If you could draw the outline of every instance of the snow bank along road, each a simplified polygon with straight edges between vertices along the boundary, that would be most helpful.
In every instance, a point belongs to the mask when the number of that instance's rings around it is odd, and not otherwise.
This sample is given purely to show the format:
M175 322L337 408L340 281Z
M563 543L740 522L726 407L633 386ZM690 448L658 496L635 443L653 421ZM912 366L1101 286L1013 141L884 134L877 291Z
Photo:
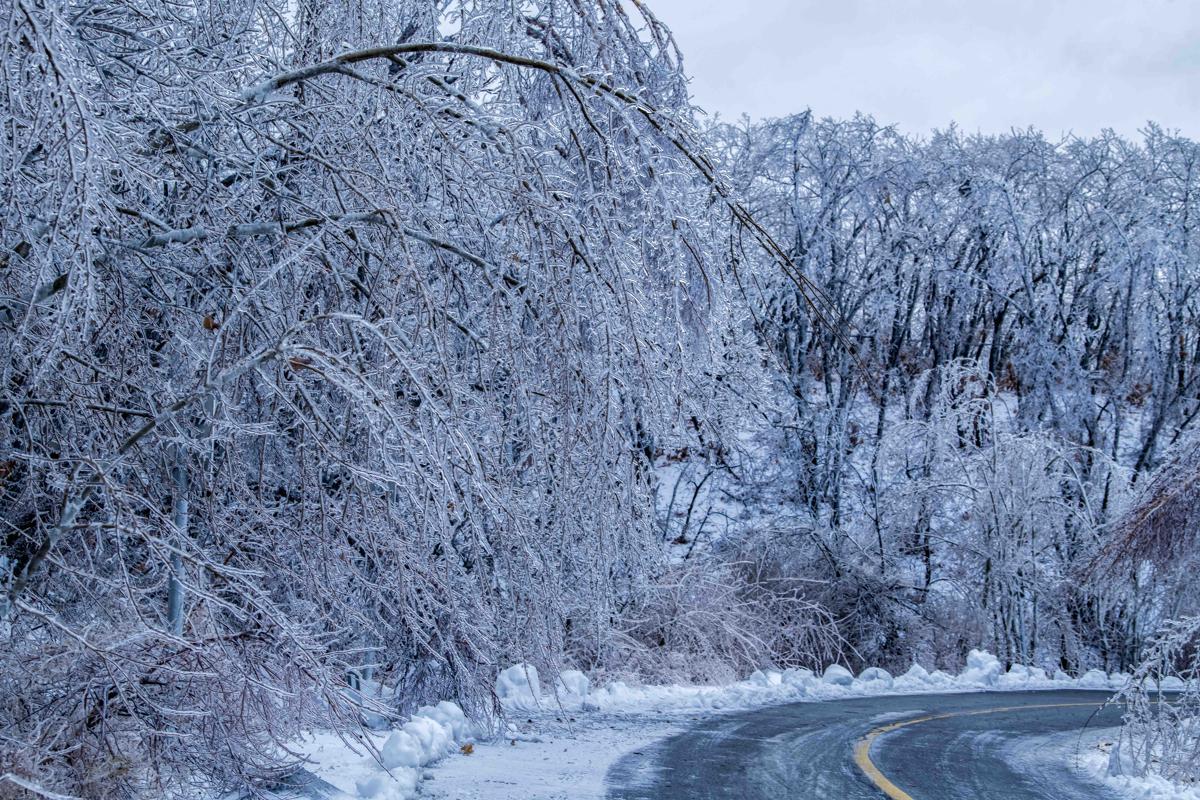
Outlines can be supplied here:
M706 798L736 798L740 800L846 800L888 797L898 800L1106 800L1116 797L1069 766L1064 758L1031 759L1021 740L1120 724L1119 708L1100 709L1108 694L1094 691L1041 691L876 697L819 703L799 703L741 712L707 720L689 730L619 760L609 771L609 800L702 800Z

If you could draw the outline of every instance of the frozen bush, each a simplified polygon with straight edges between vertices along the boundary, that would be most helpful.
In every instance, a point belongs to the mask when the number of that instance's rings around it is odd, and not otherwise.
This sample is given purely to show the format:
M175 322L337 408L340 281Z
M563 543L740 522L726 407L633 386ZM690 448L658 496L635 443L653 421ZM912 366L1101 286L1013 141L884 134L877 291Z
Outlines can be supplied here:
M1161 630L1136 671L1120 690L1115 699L1125 704L1126 710L1120 739L1110 762L1110 769L1120 774L1151 775L1181 784L1193 784L1200 780L1200 617L1193 616L1170 623Z
M655 583L646 587L618 620L623 633L603 645L605 660L625 664L631 676L650 680L692 683L727 683L768 663L793 668L836 658L842 653L842 639L835 623L823 606L808 599L804 583L780 576L779 568L768 560L725 554L678 564ZM574 661L585 663L598 657L588 652L598 644L577 640L575 646L587 648L574 654Z

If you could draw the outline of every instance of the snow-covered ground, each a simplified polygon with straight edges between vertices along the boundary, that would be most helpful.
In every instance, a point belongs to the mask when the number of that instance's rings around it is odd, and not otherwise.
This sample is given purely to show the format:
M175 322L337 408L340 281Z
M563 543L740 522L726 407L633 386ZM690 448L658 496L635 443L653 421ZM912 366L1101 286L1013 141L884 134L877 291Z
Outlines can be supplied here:
M501 672L495 689L509 716L504 729L486 736L469 724L456 705L445 703L423 708L401 728L376 736L370 743L379 756L378 760L363 746L352 746L329 734L316 735L297 745L312 758L312 770L350 796L375 800L405 800L419 793L448 800L549 800L602 798L606 771L619 756L656 741L709 713L785 703L916 693L1080 688L1117 689L1124 685L1129 676L1093 670L1076 679L1059 672L1052 676L1037 668L1015 666L1007 672L992 655L974 650L959 676L915 666L899 677L872 667L855 676L841 666L830 666L819 675L809 670L757 671L743 681L721 686L634 686L619 682L593 689L582 672L566 671L552 681L543 681L533 666L517 665ZM1105 781L1129 796L1167 800L1200 800L1200 794L1129 794L1149 786L1106 776Z
M1200 800L1200 785L1181 786L1158 776L1150 775L1140 776L1111 774L1112 755L1113 745L1117 738L1117 730L1109 730L1096 733L1081 746L1076 764L1078 768L1122 797L1136 798L1140 800Z
M1075 732L1025 738L1005 748L1005 759L1020 765L1025 772L1056 772L1067 766L1087 781L1106 788L1119 797L1141 800L1200 800L1200 786L1180 786L1157 776L1111 775L1111 754L1119 733L1119 728L1100 728Z
M523 725L538 732L534 736L498 738L478 745L470 756L456 755L438 764L422 787L423 795L442 800L602 800L605 796L605 777L610 766L620 757L670 735L699 718L695 715L658 715L597 713L584 719L541 715L523 720Z

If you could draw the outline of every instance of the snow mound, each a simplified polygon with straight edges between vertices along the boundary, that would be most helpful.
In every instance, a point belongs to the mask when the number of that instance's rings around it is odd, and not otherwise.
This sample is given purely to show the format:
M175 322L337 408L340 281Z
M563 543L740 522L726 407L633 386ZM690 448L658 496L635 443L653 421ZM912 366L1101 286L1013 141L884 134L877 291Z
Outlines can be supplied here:
M1014 664L1000 679L1000 684L1007 687L1020 688L1027 688L1030 683L1039 684L1044 683L1049 680L1044 669L1018 664Z
M966 668L959 678L960 682L983 686L996 686L1004 672L1003 667L998 659L990 653L980 650L971 650L968 655Z
M356 782L356 789L359 797L371 800L407 800L416 794L419 776L416 770L402 768L391 771L390 775L386 773L375 774Z
M853 684L854 680L854 676L845 668L836 664L827 667L823 674L822 679L825 684L836 686L849 686Z
M527 664L516 664L500 672L496 684L496 693L502 705L508 709L535 709L541 706L541 692L538 672L535 666Z
M472 727L461 708L453 702L441 701L435 706L423 706L419 708L415 717L428 719L437 722L449 731L452 740L459 742L465 742L474 732Z
M935 670L930 676L929 683L935 686L945 687L955 685L959 682L959 679L941 670Z
M805 687L815 681L816 677L812 670L805 668L790 668L783 671L782 676L782 682L788 686L799 687Z
M434 706L424 706L399 729L390 734L380 749L380 765L384 770L355 781L358 797L370 800L409 800L416 792L420 781L422 768L450 754L472 737L473 730L461 708L454 703L443 701Z
M952 675L940 670L930 671L916 663L901 675L894 677L881 668L867 668L856 678L841 665L832 665L818 675L807 669L757 670L744 680L721 686L692 685L640 686L619 682L592 689L583 709L612 712L667 711L698 711L755 707L769 704L802 701L816 701L906 693L1089 688L1094 689L1112 689L1113 679L1098 670L1091 677L1073 678L1058 670L1051 679L1043 668L1017 664L1007 671L998 659L986 651L972 650L961 675Z
M757 669L746 681L757 686L767 687L780 686L783 682L783 677L781 673L769 670L765 672Z
M380 758L382 766L390 770L406 768L415 768L421 766L424 754L418 741L406 731L400 730L392 733L385 742L380 752Z
M882 689L886 690L892 688L894 684L894 678L890 673L883 669L876 667L870 667L862 671L857 678L858 684L865 684L870 687Z
M590 681L585 674L577 670L566 670L561 672L555 682L555 687L558 694L563 700L577 699L582 700L587 698L590 692Z

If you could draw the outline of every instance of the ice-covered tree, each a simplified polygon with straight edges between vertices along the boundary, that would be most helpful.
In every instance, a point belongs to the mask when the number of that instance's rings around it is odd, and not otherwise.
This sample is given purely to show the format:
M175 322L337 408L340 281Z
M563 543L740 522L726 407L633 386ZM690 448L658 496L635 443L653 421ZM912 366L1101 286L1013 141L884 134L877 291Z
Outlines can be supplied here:
M450 695L484 711L496 668L511 660L556 661L567 639L607 640L614 605L636 595L662 562L652 501L656 452L725 435L735 416L713 413L756 357L720 247L732 222L769 249L773 244L723 184L693 134L683 75L670 33L639 3L551 1L533 6L467 2L205 2L14 0L0 46L5 94L2 197L0 489L4 511L0 771L53 791L90 796L179 796L190 785L241 784L290 760L280 745L307 724L353 731L359 714L345 688L347 675L373 669L398 688L398 706Z

